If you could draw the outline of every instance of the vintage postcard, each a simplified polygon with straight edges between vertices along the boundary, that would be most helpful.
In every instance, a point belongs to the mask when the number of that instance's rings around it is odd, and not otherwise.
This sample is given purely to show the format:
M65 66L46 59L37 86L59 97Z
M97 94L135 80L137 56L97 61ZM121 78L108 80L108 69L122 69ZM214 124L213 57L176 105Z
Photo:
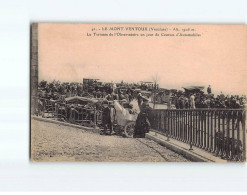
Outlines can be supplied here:
M246 158L246 130L247 54L247 25L208 25L164 24L90 24L68 23L32 23L31 28L31 98L31 140L30 157L32 161L67 161L108 162L244 162Z

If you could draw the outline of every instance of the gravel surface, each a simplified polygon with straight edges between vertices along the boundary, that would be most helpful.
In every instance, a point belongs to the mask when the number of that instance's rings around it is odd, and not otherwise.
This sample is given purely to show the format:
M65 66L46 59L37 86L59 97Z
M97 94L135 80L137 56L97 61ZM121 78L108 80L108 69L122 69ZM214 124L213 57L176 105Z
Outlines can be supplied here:
M151 140L143 138L140 139L126 138L114 135L110 136L101 135L77 128L60 125L36 120L32 119L31 124L31 159L34 161L106 161L117 162L117 161L134 162L185 162L189 161L182 156L166 148Z

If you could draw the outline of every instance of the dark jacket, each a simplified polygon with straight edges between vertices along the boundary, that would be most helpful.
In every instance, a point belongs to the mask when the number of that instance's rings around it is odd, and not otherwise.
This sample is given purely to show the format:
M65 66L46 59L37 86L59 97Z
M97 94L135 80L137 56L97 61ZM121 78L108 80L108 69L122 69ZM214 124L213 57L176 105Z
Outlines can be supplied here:
M104 109L103 107L102 116L102 123L104 124L112 122L111 121L110 112L110 108L109 107L105 107Z

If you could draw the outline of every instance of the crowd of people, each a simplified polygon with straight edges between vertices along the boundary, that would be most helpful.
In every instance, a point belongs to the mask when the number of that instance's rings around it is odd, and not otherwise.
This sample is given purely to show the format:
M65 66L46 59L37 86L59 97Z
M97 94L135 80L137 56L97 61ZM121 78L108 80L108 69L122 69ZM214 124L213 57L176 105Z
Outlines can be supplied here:
M148 99L139 92L135 94L135 89L140 89L142 85L125 83L121 82L119 85L112 83L100 84L100 85L96 83L91 85L84 85L84 86L80 83L62 83L55 81L49 83L46 81L41 81L39 84L39 96L48 99L58 100L62 96L66 97L81 96L85 97L98 98L102 99L102 123L103 129L101 129L101 135L111 135L113 130L114 114L113 100L120 100L121 104L125 109L129 110L130 114L134 114L132 113L133 105L129 103L135 98L138 100L139 112L136 122L134 134L134 137L138 138L145 137L145 133L149 131L150 124L148 120L148 112L151 108L148 103Z
M175 104L176 109L187 109L192 108L190 109L201 108L227 108L236 109L243 108L246 103L246 96L242 95L243 96L235 95L224 95L221 91L221 94L216 96L212 93L211 87L209 86L207 90L207 94L206 95L203 91L191 92L186 91L184 92L180 91L176 92L172 95L172 99L174 106Z
M60 98L60 96L68 97L77 96L88 95L83 92L83 87L82 83L62 83L58 81L48 82L43 80L43 81L40 82L38 86L38 94L39 96L47 99L51 99L55 100Z
M105 99L109 101L118 100L125 100L130 103L133 99L137 99L140 108L140 103L143 96L138 96L139 92L137 92L137 89L144 88L143 84L129 83L125 83L123 82L116 84L112 82L110 83L103 83L99 84L96 82L90 85L79 83L62 83L58 81L49 82L45 81L41 81L39 84L39 96L47 99L51 99L55 100L60 98L62 96L66 98L67 97L79 96L93 98L100 98ZM246 96L232 95L224 95L221 91L221 94L216 96L212 93L211 86L208 86L206 94L201 90L197 90L191 91L185 90L184 92L180 90L176 90L172 92L170 100L167 102L168 108L171 108L172 106L177 109L184 109L207 108L230 108L234 109L243 108L246 103Z
M121 82L120 84L108 83L103 83L99 84L96 82L90 85L79 83L62 83L58 81L54 81L49 83L46 81L41 81L39 84L39 97L46 98L44 99L58 100L62 97L66 98L67 97L80 96L85 97L102 99L102 121L103 129L100 134L112 134L113 126L113 112L114 110L112 102L115 100L120 100L122 106L125 108L124 103L126 102L129 107L125 107L131 110L133 106L130 102L134 99L136 99L139 107L139 113L135 124L134 137L139 138L143 138L150 128L149 115L149 111L152 109L149 105L149 97L147 97L140 92L141 85L131 84ZM168 109L185 109L208 108L227 108L238 109L243 107L246 103L246 96L230 95L225 95L222 93L216 96L212 93L211 86L209 86L206 94L201 90L185 90L184 92L179 90L174 90L170 92L167 104Z
M77 96L93 98L98 98L107 99L108 101L117 100L121 100L125 99L129 102L133 100L135 95L134 93L135 89L139 87L138 85L133 83L129 84L123 82L117 85L114 83L106 83L100 84L94 83L90 86L86 84L84 85L81 83L62 83L58 81L49 82L45 81L41 81L39 84L39 96L48 99L59 99L60 96L69 97Z

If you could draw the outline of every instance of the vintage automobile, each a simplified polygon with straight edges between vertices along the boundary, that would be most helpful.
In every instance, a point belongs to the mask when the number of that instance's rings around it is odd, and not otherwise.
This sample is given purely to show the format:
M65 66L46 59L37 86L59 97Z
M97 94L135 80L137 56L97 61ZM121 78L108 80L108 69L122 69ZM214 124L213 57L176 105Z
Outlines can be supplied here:
M171 95L171 94L170 90L166 89L160 89L152 93L152 95L151 102L157 104L167 104L169 102Z
M141 84L140 89L146 91L152 91L153 90L155 85L154 82L151 82L141 81Z
M198 93L202 92L205 87L203 86L190 86L188 87L181 87L185 90L185 94L194 93Z
M65 102L68 104L76 104L85 105L89 103L90 103L94 104L98 102L98 100L94 98L81 97L79 96L73 96L75 97L71 97L65 98Z
M125 136L126 137L133 137L135 125L137 118L137 113L136 111L132 109L132 107L129 103L124 101L120 101L114 100L114 101L110 103L112 104L115 110L114 118L113 123L113 129L116 133L116 134Z
M90 126L92 127L96 125L96 111L100 104L99 100L93 98L89 98L76 96L74 97L65 98L63 102L58 102L55 104L55 108L57 117L59 120L63 120L74 124L77 124L85 126Z
M133 93L133 95L136 99L139 92L140 93L144 96L149 98L150 96L151 98L152 92L150 91L138 89L135 89Z
M35 100L37 107L36 105L36 110L35 112L37 116L41 115L44 119L44 117L47 118L53 118L55 115L55 104L60 101L57 99L58 100L49 99L41 97L37 97L39 98L34 98L37 100Z

